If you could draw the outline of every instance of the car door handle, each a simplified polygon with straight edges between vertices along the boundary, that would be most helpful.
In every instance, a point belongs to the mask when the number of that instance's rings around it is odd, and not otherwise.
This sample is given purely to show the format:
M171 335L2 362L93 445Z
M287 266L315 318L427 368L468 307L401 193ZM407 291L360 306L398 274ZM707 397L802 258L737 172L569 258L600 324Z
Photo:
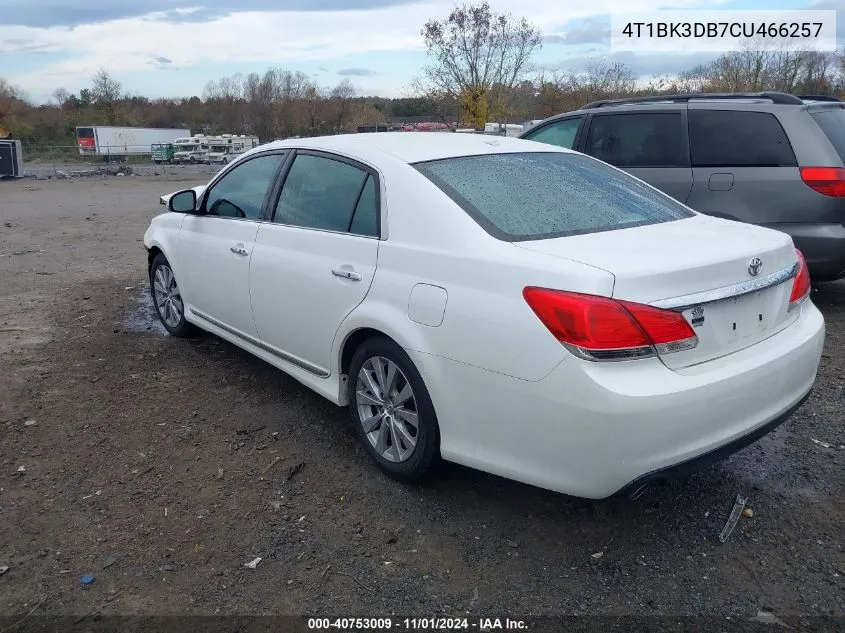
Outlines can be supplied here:
M237 255L245 256L249 254L249 252L246 248L234 246L233 245L230 249L231 252Z
M333 275L354 281L362 281L362 275L354 271L340 269L333 269L332 272Z

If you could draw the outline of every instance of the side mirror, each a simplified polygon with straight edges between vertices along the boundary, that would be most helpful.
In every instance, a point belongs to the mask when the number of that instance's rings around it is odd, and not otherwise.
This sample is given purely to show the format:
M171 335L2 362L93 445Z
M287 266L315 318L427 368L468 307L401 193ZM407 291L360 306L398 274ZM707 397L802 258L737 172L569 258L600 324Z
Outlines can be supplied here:
M168 210L172 212L183 213L192 213L196 210L197 197L196 192L192 189L181 191L171 196L168 202Z

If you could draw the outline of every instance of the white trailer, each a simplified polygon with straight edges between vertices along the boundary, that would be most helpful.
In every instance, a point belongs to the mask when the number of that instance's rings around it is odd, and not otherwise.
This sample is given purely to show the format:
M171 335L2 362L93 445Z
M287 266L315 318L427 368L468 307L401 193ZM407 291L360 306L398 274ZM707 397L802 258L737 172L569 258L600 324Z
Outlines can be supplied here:
M179 137L190 137L190 130L184 129L146 128L99 126L77 126L77 138L80 154L88 156L102 157L107 160L123 160L129 156L137 156L150 155L152 144L169 144Z

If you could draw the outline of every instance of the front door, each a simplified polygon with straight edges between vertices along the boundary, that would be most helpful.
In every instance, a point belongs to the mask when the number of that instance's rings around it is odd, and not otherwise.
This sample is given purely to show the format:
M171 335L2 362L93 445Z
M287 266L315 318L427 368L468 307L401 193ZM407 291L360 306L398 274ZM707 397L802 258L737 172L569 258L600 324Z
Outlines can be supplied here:
M261 154L236 166L211 185L200 203L199 213L185 217L179 239L179 284L190 315L239 335L255 336L256 330L250 305L248 272L263 208L284 160L284 153Z
M258 231L250 269L250 283L253 311L259 337L283 359L320 376L328 376L332 365L330 356L334 337L342 321L366 297L376 269L379 239L380 184L377 173L364 165L328 154L299 151L285 179L271 222L263 223Z

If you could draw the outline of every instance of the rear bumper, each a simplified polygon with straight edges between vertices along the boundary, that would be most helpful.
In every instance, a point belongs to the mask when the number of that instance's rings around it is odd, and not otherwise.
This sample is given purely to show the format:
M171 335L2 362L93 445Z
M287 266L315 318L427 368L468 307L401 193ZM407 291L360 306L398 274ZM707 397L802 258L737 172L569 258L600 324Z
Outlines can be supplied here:
M769 422L749 433L738 438L727 444L694 458L641 476L617 492L614 496L628 496L636 498L650 484L661 481L681 479L718 462L737 452L755 442L778 427L789 419L795 411L801 407L811 395L812 390L804 395L798 402Z
M427 354L408 351L429 388L437 412L441 435L442 458L537 486L580 497L605 498L657 478L683 474L721 458L759 438L787 419L806 397L815 381L824 341L824 318L809 300L802 305L798 320L783 331L757 344L724 357L681 370L670 370L657 358L615 363L589 363L568 355L547 377L537 381L521 380Z
M788 233L792 238L795 245L805 255L811 275L814 281L831 281L845 276L845 227L841 224L770 224L765 227Z

